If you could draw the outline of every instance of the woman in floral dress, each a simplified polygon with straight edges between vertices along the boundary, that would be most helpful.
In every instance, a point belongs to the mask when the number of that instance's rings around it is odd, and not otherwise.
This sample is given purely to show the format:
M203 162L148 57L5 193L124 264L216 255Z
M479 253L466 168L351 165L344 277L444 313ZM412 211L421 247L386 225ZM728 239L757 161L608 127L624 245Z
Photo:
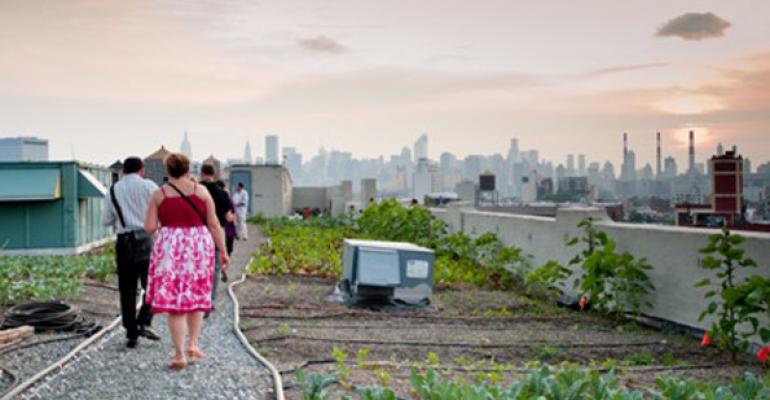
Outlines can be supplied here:
M165 163L169 177L167 182L151 196L145 221L146 232L156 233L151 258L146 301L151 307L153 313L168 313L168 325L176 355L168 364L171 369L182 370L188 361L195 362L205 357L198 344L203 321L203 315L212 309L211 295L214 266L215 245L218 249L223 270L228 267L229 259L222 230L216 216L214 203L207 190L189 178L189 159L181 153L172 153L166 157ZM188 345L184 348L185 333L187 333Z

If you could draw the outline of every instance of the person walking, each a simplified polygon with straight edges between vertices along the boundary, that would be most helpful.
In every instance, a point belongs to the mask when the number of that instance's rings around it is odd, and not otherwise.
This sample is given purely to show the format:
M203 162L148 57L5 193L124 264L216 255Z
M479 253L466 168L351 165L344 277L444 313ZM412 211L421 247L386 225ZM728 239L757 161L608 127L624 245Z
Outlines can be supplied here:
M216 183L216 171L213 165L209 164L202 164L201 169L200 184L206 188L214 203L217 219L223 231L227 223L227 215L232 206L229 195ZM213 277L212 294L212 310L215 309L215 303L219 278L220 276L221 266L218 260L220 255L215 254L215 268ZM226 281L226 271L222 275ZM205 318L209 315L205 313ZM228 250L228 256L231 254Z
M226 183L222 180L217 180L217 184L227 195L230 206L229 210L225 216L226 220L226 223L224 227L226 240L226 247L229 255L231 256L234 249L234 242L237 235L235 224L235 206L229 191L227 190ZM222 275L223 282L227 281L226 275Z
M153 247L149 270L149 281L146 301L154 313L167 313L169 330L176 355L167 365L174 370L184 369L187 363L199 361L205 356L199 345L199 338L203 323L203 314L212 308L211 294L213 281L215 248L219 250L218 255L221 266L225 270L229 265L229 257L226 251L222 229L217 217L214 202L207 190L191 180L189 176L189 159L181 153L170 153L164 161L169 177L167 183L153 193L150 199L144 224L145 230L150 233L157 232ZM185 350L185 335L189 343Z
M144 164L141 158L129 157L124 160L122 177L118 182L111 186L109 194L104 198L102 209L102 223L107 226L113 226L117 233L116 248L116 259L122 323L126 331L128 349L136 347L139 336L152 340L161 339L151 327L152 315L150 307L143 302L138 314L136 310L138 281L145 291L146 296L152 237L145 232L143 228L148 201L158 187L153 181L144 178Z
M249 194L245 189L243 183L239 182L236 187L236 191L233 197L233 202L235 203L236 211L236 217L237 237L244 241L248 239L248 231L246 222L249 202Z

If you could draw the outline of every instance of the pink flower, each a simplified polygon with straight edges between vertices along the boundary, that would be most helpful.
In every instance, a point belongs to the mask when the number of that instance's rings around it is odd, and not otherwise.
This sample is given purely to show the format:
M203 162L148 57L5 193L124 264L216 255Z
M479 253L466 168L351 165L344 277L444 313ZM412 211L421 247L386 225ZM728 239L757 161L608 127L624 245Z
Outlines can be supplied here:
M702 348L705 348L712 344L712 339L709 332L707 331L706 331L702 340L701 345Z
M762 363L766 363L767 362L769 357L770 357L770 346L765 346L760 349L756 354L759 359Z

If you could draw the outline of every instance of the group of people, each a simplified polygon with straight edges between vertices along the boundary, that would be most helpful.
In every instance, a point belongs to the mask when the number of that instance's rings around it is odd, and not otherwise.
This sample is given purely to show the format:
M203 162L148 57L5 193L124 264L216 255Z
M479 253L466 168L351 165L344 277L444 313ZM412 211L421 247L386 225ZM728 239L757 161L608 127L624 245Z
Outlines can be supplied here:
M153 314L168 313L168 327L176 354L167 365L174 370L184 369L187 364L201 360L205 356L198 343L204 319L213 311L218 280L227 281L227 271L235 239L247 240L246 218L250 197L240 181L231 197L224 182L217 180L214 166L205 163L201 168L200 179L190 176L190 160L182 153L170 153L164 161L168 177L159 188L153 181L144 178L144 164L141 158L129 157L124 161L122 178L111 187L103 205L102 221L105 225L114 226L117 233L116 254L122 321L126 333L128 349L136 347L140 337L151 340L160 340L160 336L151 328ZM138 284L144 289L144 297L138 315L136 309Z

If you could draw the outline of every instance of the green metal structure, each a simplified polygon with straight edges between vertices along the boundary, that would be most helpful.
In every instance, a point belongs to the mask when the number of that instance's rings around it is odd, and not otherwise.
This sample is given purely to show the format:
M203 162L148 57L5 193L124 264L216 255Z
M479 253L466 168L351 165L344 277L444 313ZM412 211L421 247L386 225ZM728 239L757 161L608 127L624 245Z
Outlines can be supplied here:
M102 200L111 182L111 172L108 168L73 161L47 162L0 162L0 254L76 254L109 241L113 236L112 229L101 224Z

